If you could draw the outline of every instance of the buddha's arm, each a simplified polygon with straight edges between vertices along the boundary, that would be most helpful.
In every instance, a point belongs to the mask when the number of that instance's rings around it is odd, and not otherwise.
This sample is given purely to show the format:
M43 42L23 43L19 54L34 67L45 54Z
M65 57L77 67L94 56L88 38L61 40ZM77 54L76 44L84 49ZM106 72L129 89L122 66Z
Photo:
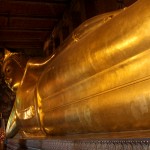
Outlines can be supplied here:
M38 58L30 59L27 63L24 74L22 80L21 84L22 86L25 82L25 86L28 81L29 83L29 77L33 85L33 82L36 83L41 74L45 68L49 63L55 56L56 55L51 55L53 56L49 56L48 58Z
M62 51L66 49L67 49L68 45L71 46L74 42L76 43L77 41L82 39L88 34L94 30L98 28L114 17L116 16L124 10L119 10L117 11L111 12L100 15L98 15L90 19L89 19L83 23L76 29L74 31L58 49L57 51ZM32 81L34 80L36 83L43 70L44 72L45 67L46 67L52 63L52 59L58 54L53 54L46 58L36 58L30 59L27 63L25 70L25 71L22 82L24 82L28 81L30 75L30 80L32 77Z

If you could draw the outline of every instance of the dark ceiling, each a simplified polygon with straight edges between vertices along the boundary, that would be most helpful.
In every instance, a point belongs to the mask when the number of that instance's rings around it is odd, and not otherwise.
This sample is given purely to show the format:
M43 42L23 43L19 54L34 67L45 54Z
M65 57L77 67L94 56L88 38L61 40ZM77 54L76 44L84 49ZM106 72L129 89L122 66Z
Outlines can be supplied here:
M31 55L36 53L37 55L41 53L43 48L43 45L45 40L50 34L55 26L61 18L66 8L68 7L70 0L0 0L0 48L6 48L17 51L21 51Z

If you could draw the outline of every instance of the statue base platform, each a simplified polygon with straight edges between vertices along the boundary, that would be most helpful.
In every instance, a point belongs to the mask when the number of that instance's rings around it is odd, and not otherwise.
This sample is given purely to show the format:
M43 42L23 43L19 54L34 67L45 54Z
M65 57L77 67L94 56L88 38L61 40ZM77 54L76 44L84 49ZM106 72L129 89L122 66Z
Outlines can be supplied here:
M45 139L19 139L15 138L6 140L7 144L7 150L27 150L25 149L32 150L150 150L150 132L141 131L139 132L132 132L120 133L100 134L102 135L95 134L83 135L79 137L78 136L50 137L49 137Z

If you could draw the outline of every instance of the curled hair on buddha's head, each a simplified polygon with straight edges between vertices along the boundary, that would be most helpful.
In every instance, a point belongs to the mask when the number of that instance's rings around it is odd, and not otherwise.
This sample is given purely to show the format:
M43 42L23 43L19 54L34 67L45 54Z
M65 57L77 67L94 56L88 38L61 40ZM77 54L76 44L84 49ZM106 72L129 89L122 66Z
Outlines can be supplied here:
M29 57L28 57L21 53L11 52L7 49L5 49L4 52L3 64L4 66L5 62L7 62L9 60L15 61L22 69L24 69L28 60L29 60Z

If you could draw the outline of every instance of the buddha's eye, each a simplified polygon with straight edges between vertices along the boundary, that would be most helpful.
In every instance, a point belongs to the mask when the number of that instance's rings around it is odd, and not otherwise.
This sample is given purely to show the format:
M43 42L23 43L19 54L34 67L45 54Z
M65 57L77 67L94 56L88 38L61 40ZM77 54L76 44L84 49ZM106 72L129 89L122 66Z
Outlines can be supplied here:
M6 66L5 73L8 74L13 70L10 69L12 68L8 66L7 68Z

